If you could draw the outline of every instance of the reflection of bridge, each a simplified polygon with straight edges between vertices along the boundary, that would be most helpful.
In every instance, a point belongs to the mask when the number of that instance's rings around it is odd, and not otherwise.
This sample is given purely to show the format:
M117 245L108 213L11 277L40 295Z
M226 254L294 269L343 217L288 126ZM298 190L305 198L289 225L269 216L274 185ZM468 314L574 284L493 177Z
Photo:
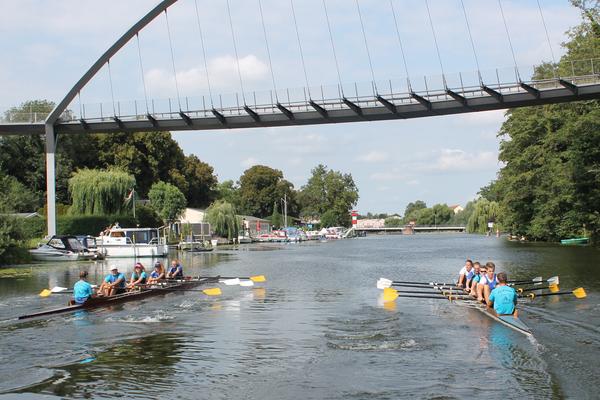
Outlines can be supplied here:
M388 233L393 234L411 234L415 233L448 232L466 232L466 226L438 226L440 225L432 226L425 225L421 226L417 225L416 226L394 227L370 228L353 228L358 232L384 234Z
M410 79L395 8L391 0L387 11L395 23L387 29L397 37L398 49L386 53L386 58L401 55L406 80L376 80L359 2L355 3L372 80L366 84L342 83L326 2L322 4L339 82L331 86L310 86L306 68L301 37L292 0L290 9L306 85L300 90L283 90L277 87L262 8L259 0L260 19L272 80L272 90L245 91L229 1L227 0L228 19L237 68L237 76L229 79L239 80L240 92L230 96L213 95L202 30L202 23L196 2L196 17L209 96L187 97L181 95L178 80L181 71L177 71L167 11L178 0L162 0L117 40L88 70L41 123L35 113L29 116L6 114L0 121L0 134L44 134L46 138L46 157L48 233L55 234L55 155L57 134L110 132L205 130L319 124L415 118L500 109L600 98L600 60L565 61L547 69L553 77L548 79L536 78L534 68L518 68L509 31L500 0L498 4L515 67L485 71L480 69L477 52L464 3L461 1L463 19L478 70L470 74L445 74L436 36L435 27L426 1L428 21L423 21L423 26L430 25L441 74L438 78ZM148 98L139 39L141 31L162 13L166 21L174 85L178 97L163 100ZM126 102L115 100L110 62L135 37L144 94L144 99ZM76 103L82 91L102 69L107 70L112 101L93 105ZM415 231L423 232L464 231L464 227L415 227ZM383 228L369 232L395 232L403 228ZM541 23L545 26L542 9L538 2ZM294 46L293 38L286 46ZM406 13L412 18L412 9ZM188 40L186 47L196 39ZM227 30L224 23L220 30ZM195 51L188 49L188 55Z

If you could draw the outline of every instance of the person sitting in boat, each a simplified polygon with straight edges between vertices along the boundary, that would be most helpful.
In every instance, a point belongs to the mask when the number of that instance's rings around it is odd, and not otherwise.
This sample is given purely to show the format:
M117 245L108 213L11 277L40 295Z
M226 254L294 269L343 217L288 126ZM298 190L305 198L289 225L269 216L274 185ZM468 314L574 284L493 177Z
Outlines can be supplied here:
M73 288L73 299L74 303L79 304L83 304L89 299L95 296L94 288L87 282L88 272L86 271L80 271L79 276L80 278L78 282L76 282Z
M469 259L467 259L464 266L462 268L459 272L459 277L458 281L457 286L462 288L466 287L466 283L468 279L472 278L473 274L473 262Z
M147 281L147 275L143 266L141 263L136 263L134 267L134 270L131 276L130 281L128 287L129 289L133 288L137 286L145 285Z
M480 280L477 287L477 300L481 302L489 303L489 296L492 290L494 289L498 282L497 277L495 273L495 264L492 262L487 262L485 266L486 273L481 275Z
M479 262L473 262L473 275L469 281L468 279L465 287L465 291L471 295L471 296L476 297L477 289L477 284L479 283L482 273L482 269ZM484 270L483 274L485 274Z
M488 307L492 307L498 316L505 315L512 315L517 316L516 306L518 297L515 289L507 285L507 274L503 272L497 273L497 284L490 294L489 297Z
M111 296L116 294L125 293L126 279L124 274L119 272L117 266L112 266L110 274L106 276L102 284L99 289L99 293L105 296Z
M150 284L157 283L162 280L165 279L165 270L163 264L159 261L157 261L154 266L154 270L153 271L148 279L148 283Z
M167 280L168 279L181 279L184 277L182 264L180 264L178 260L174 260L171 262L171 266L168 271L166 275Z

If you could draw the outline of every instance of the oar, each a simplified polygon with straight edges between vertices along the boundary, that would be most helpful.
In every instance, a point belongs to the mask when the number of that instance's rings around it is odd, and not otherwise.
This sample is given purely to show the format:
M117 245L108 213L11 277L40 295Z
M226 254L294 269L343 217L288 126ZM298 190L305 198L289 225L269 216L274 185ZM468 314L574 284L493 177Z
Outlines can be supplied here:
M249 280L256 283L264 282L266 281L266 277L263 275L254 275L256 276L244 277L221 277L221 279L226 280L230 279Z
M450 289L457 288L457 286L443 286L423 285L407 284L397 283L399 284L394 283L390 284L388 280L381 280L377 281L377 288L382 289L393 286L396 287L400 287L421 288L435 288Z
M412 287L433 286L454 287L458 286L454 283L448 283L428 282L424 282L402 281L395 281L385 278L379 278L378 282L378 286L380 285L383 287L399 286ZM412 285L420 285L418 286L410 286Z
M530 293L525 296L526 297L533 299L537 297L551 296L556 295L563 295L572 294L577 298L583 298L587 297L587 295L584 289L585 288L580 287L575 289L571 291L556 292L552 293L548 293L538 294Z
M51 289L43 289L39 294L39 296L43 297L47 297L51 295L52 294L66 294L73 293L73 290L64 287L60 287L56 286L58 287L54 287ZM93 289L94 288L98 287L96 285L92 285Z
M508 281L507 283L511 285L529 284L531 283L535 285L539 285L543 283L544 282L543 277L539 276L528 280L518 280ZM557 285L559 284L559 278L558 276L554 276L549 278L545 281L550 285L554 284Z
M536 291L545 289L549 289L550 291L554 293L559 291L559 286L554 284L545 286L538 287L518 288L515 290L520 294L524 292L531 291Z
M403 294L392 288L385 288L383 291L383 299L384 303L393 301L399 297L412 298L435 299L461 300L466 300L469 298L463 296L457 297L451 295L445 296L441 294L437 295L419 295Z

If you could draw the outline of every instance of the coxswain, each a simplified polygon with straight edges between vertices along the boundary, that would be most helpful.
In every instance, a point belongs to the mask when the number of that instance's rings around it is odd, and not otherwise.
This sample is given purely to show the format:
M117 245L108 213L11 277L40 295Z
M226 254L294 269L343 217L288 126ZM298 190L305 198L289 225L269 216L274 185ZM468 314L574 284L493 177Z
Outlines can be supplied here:
M181 265L178 260L174 260L171 262L171 266L168 271L166 275L167 280L168 279L183 279L184 275L183 274L183 269Z
M165 271L164 267L160 261L157 261L154 266L154 268L153 272L151 272L148 282L149 284L156 283L157 283L165 278Z
M467 279L469 279L468 276L472 277L473 263L470 259L467 259L464 266L463 266L459 272L459 277L458 281L457 286L462 288L467 286L466 285Z
M73 288L73 302L76 304L83 304L89 299L95 296L94 288L87 282L88 272L86 271L80 271L79 276L80 279L75 284Z
M507 285L507 273L501 272L497 274L497 283L495 287L490 293L489 298L488 307L492 307L498 316L505 315L512 315L517 316L516 306L518 297L515 289Z
M128 287L130 289L136 286L141 285L145 285L147 280L147 274L142 264L140 263L136 263L134 267L134 270L131 276L130 281Z
M125 293L126 280L125 275L119 272L117 266L112 266L110 274L106 276L102 284L99 289L99 293L105 296L110 296L121 293Z
M481 275L480 280L477 286L477 300L481 302L485 302L487 304L489 301L489 296L491 292L495 287L498 282L497 277L495 273L495 264L492 262L487 262L485 266L486 273Z

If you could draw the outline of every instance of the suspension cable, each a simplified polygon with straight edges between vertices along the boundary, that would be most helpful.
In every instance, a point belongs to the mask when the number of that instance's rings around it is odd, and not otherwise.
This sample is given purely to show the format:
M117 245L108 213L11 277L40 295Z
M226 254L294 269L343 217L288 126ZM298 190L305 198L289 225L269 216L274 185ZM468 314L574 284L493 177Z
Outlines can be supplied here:
M343 89L341 75L335 48L332 31L327 8L325 0L322 0L322 2L325 14L327 24L328 28L330 41L335 64L338 78L338 82L343 95Z
M266 27L262 5L261 0L258 0L258 3L260 14L262 26L265 42L266 48L270 69L273 87L275 94L276 101L279 102L278 100L277 87L273 67L268 38L267 34Z
M444 69L440 52L437 39L437 35L436 35L430 11L429 2L428 0L425 0L426 7L429 21L433 37L436 50L438 59L440 65L444 87L447 88Z
M409 92L413 92L411 87L409 73L406 58L400 32L398 23L395 10L393 3L393 0L389 0L390 5L394 21L397 37L399 44L400 48L406 76L408 88Z
M206 54L204 40L200 20L198 5L197 0L194 0L195 6L196 18L199 32L201 47L202 49L203 59L206 75L207 84L209 95L210 100L211 108L214 108L214 106L211 86L207 59Z
M360 22L364 43L368 58L370 70L371 72L373 82L373 86L375 90L376 94L378 92L376 82L373 66L366 34L361 11L358 0L355 1Z
M503 22L508 41L514 63L516 76L518 81L521 81L520 75L513 46L505 16L502 5L501 0L498 0L498 4L500 9Z
M177 98L178 101L179 111L182 111L181 103L181 99L179 89L176 70L174 53L169 22L167 10L164 10L165 16L168 36L170 49L171 59L174 77L175 86L176 90Z
M290 0L291 9L293 17L298 45L304 74L305 79L306 83L306 87L308 92L309 98L311 98L310 89L305 61L303 52L300 38L298 25L294 6L293 0Z
M246 101L245 97L244 88L241 72L240 64L235 35L232 19L230 4L229 0L226 1L229 22L233 45L236 60L237 70L241 88L242 94L242 98L244 105L246 105Z
M117 117L115 104L114 91L113 86L111 69L110 64L110 60L111 59L107 60L108 73L109 77L109 82L111 94L112 104L113 109L113 113L114 117Z
M151 114L149 112L149 108L147 92L142 59L139 35L140 34L136 33L137 45L139 62L143 87L144 93L145 102L147 114Z
M554 65L553 67L553 71L556 78L556 61L552 45L550 39L547 27L542 9L541 5L539 0L537 0L537 3L540 15L545 32L546 37L551 54L552 60Z
M481 70L477 53L469 21L465 6L463 0L460 0L465 21L468 33L477 69L480 86L483 86L483 82L481 74Z

